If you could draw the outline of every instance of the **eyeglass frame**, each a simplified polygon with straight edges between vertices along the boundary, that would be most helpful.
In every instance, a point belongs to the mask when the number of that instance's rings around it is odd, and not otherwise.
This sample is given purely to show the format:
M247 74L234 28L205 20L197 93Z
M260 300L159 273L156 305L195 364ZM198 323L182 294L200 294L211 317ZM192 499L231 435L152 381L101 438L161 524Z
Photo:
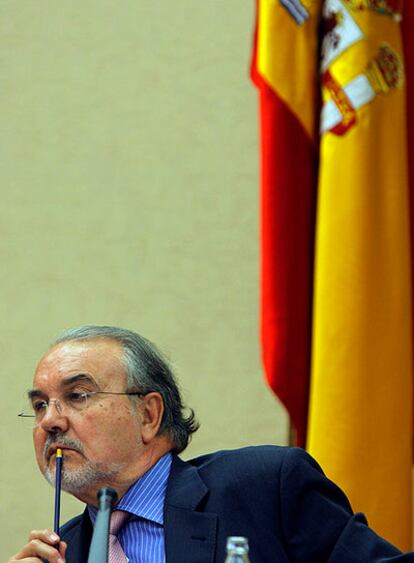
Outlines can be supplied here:
M149 393L142 392L121 392L99 391L83 391L78 394L83 395L87 398L92 395L104 394L111 395L137 396L143 397ZM48 409L51 403L54 403L56 408L61 415L62 411L62 408L60 399L48 400L44 399ZM16 416L23 418L32 418L36 419L37 418L35 413L31 414L28 414L23 411Z

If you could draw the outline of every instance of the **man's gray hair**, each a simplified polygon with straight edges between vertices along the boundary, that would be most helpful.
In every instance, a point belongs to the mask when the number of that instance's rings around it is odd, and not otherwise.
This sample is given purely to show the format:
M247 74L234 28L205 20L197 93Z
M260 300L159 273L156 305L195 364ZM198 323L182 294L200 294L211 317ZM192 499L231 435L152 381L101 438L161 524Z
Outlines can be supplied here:
M89 340L101 338L106 338L118 342L122 345L124 352L123 362L127 372L127 391L138 391L145 394L154 391L161 394L164 404L164 411L159 434L169 434L173 445L172 451L179 453L188 445L191 435L200 427L191 408L187 417L184 414L185 408L183 404L180 392L169 364L154 344L138 334L130 330L109 326L84 325L64 331L52 344L55 345L67 341Z

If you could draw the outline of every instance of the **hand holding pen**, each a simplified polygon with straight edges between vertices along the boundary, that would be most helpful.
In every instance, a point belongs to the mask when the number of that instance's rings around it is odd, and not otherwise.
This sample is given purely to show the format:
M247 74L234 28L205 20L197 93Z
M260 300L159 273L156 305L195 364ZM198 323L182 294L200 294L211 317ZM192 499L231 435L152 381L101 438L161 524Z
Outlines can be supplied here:
M54 521L54 529L53 533L50 529L42 530L34 530L30 533L28 542L23 549L9 559L7 563L13 563L17 561L24 561L29 558L32 562L34 557L41 561L47 560L50 563L65 563L65 555L67 544L59 539L60 524L60 508L61 486L61 477L63 457L62 450L58 448L56 454L55 494Z
M67 544L63 541L53 532L49 529L43 530L34 530L30 533L27 544L17 553L10 558L7 563L23 562L28 561L32 562L36 561L42 562L46 560L50 563L65 563L65 555Z

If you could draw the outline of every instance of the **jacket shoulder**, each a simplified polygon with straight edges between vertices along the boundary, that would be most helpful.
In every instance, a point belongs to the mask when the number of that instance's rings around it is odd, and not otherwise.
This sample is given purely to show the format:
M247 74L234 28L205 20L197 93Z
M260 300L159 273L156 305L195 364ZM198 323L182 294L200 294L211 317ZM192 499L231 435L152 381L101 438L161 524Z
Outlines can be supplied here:
M320 471L321 470L317 463L306 452L300 448L294 448L286 446L265 445L261 446L251 446L243 448L231 450L223 450L197 457L187 462L201 471L211 469L217 466L224 464L228 467L234 466L247 468L251 467L256 473L261 470L266 471L267 468L273 472L279 469L283 466L291 466L305 461Z

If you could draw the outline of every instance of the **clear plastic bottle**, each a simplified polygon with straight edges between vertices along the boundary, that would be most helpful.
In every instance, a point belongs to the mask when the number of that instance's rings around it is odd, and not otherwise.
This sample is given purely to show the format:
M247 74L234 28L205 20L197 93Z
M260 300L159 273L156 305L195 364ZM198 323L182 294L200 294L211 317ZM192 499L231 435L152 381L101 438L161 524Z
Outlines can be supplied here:
M227 538L227 556L224 563L250 563L248 555L249 548L247 538L241 537L232 536Z

